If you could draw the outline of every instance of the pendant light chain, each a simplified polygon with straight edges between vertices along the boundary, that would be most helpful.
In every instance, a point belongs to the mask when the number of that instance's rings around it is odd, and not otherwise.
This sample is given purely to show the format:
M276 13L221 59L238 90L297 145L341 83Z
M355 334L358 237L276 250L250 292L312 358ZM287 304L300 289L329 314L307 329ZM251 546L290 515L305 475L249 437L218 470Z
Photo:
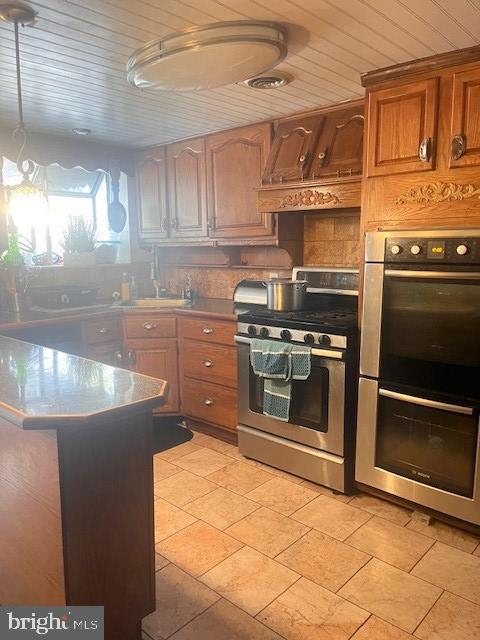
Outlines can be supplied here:
M17 158L17 167L20 172L24 173L21 161L26 145L26 133L24 121L22 92L21 75L20 48L19 45L19 21L15 19L14 24L15 47L16 69L16 75L17 93L18 105L19 123L17 127L13 132L14 139L16 139L19 133L22 137L22 141Z

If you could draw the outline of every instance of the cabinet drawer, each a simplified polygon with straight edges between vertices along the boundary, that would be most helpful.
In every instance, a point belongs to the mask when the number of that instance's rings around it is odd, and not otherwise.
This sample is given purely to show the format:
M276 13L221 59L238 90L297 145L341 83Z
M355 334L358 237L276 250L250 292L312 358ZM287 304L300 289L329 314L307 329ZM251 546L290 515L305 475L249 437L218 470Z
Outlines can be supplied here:
M183 412L185 415L218 425L233 430L237 428L237 393L232 389L230 389L206 382L202 382L188 378L183 378Z
M181 342L181 348L183 372L185 376L236 388L237 384L237 352L234 347L205 343L188 339Z
M139 315L125 318L124 322L125 334L126 338L167 338L176 336L176 319L172 317L149 315Z
M120 318L107 318L87 322L85 329L86 341L88 345L93 345L108 342L120 341L121 335Z
M232 322L213 320L209 318L201 319L186 319L182 318L180 325L180 334L182 338L187 338L195 340L201 340L207 343L215 343L234 346L234 339L236 328L236 324Z

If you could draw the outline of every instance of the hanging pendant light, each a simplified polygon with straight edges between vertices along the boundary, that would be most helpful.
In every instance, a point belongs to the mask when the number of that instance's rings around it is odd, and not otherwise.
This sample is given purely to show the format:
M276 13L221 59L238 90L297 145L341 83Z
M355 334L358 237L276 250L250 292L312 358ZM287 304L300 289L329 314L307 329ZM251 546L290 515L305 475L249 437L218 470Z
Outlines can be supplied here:
M8 189L10 214L22 212L26 214L36 210L37 205L45 206L46 198L45 191L32 183L32 176L36 165L30 160L25 161L23 157L27 140L27 134L24 121L22 93L19 36L19 26L30 26L35 22L36 12L27 5L18 3L0 4L0 20L14 24L16 68L17 95L19 123L12 134L14 139L19 141L20 146L16 161L18 170L23 176L22 181L17 185Z

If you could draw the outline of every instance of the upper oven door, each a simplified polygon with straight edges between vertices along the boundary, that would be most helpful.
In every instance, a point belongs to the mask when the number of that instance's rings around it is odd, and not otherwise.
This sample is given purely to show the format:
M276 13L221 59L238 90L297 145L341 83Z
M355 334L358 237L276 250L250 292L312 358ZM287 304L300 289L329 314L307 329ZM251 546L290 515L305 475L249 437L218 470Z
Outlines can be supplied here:
M345 364L341 357L341 353L332 350L312 349L311 372L309 378L304 381L292 381L292 389L290 419L288 423L263 414L263 379L255 375L250 363L250 347L248 338L237 337L238 345L238 415L241 424L254 428L338 455L343 455L344 447Z
M477 380L480 361L480 273L466 270L437 271L433 270L414 270L407 268L384 269L383 265L368 265L365 301L367 312L363 318L364 334L362 338L361 370L363 374L393 382L432 389L448 393L478 398L480 391ZM376 365L364 357L373 351L376 358Z

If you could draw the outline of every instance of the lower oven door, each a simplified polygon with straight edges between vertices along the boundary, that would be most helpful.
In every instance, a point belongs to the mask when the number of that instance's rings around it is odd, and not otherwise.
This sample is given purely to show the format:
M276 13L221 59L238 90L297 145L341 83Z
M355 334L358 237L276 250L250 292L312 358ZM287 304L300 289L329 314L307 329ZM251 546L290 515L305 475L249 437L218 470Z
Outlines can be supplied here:
M475 406L467 406L462 402L440 402L424 392L418 393L383 386L377 381L361 377L359 387L359 406L357 431L356 480L419 504L464 520L480 525L479 419L478 410Z
M250 427L341 456L344 454L345 383L345 366L341 352L312 348L311 371L309 378L303 381L292 381L290 421L284 422L263 414L263 379L255 375L250 363L250 347L248 339L241 336L236 338L238 345L238 416L240 424Z

